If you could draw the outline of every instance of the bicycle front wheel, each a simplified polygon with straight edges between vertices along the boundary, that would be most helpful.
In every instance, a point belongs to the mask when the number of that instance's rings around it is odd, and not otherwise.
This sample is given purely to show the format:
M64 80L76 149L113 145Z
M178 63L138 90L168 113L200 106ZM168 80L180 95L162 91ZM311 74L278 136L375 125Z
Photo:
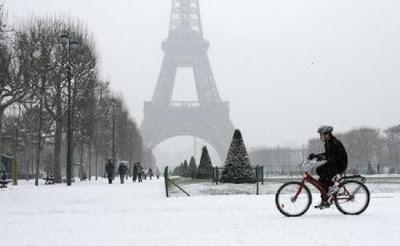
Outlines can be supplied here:
M303 215L309 208L312 202L312 198L310 189L303 183L295 181L291 181L293 182L288 182L282 185L278 190L275 197L275 202L278 209L283 215L290 217L295 217Z
M348 215L358 215L365 211L369 204L370 198L370 193L367 187L362 183L358 181L353 180L349 180L344 182L339 185L339 189L335 195L335 204L338 210L342 213Z

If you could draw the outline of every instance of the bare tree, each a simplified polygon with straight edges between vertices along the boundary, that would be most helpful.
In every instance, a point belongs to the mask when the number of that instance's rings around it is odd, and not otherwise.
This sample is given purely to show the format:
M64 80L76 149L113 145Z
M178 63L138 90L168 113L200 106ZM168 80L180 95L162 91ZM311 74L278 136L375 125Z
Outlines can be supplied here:
M8 28L5 21L5 16L2 4L0 2L0 153L2 153L2 146L3 148L2 139L2 120L5 110L14 103L22 101L25 97L28 91L28 86L23 78L20 68L23 64L15 58L15 55L13 49L12 37L10 37Z
M382 135L380 129L368 128L364 127L351 130L347 132L335 135L344 145L347 151L349 162L348 167L348 171L358 173L358 172L375 173L375 171L381 172L380 167L386 163L392 171L394 166L399 171L400 155L400 126L393 126L384 131L385 135ZM262 163L274 172L281 167L282 173L287 173L291 166L295 168L294 164L305 158L310 153L320 153L324 151L324 144L317 137L309 140L307 146L299 149L283 148L264 148L253 151L250 155L251 159L256 163Z
M388 162L392 165L396 165L397 167L397 171L400 172L400 125L396 125L389 128L384 131L385 134L387 138L388 158L387 156Z
M97 61L94 42L88 33L81 24L69 20L52 17L46 17L44 18L32 18L27 22L23 24L17 34L18 42L21 50L25 50L23 57L28 61L29 66L26 70L31 76L36 73L40 75L38 80L34 82L36 85L35 96L40 95L39 100L41 106L51 117L55 122L54 129L54 148L53 170L56 182L61 182L61 164L62 136L65 119L65 115L67 108L67 71L64 65L67 59L71 70L73 92L72 97L72 129L77 128L78 134L81 129L79 126L81 118L78 114L82 111L79 108L94 102L87 102L88 88L93 91L94 82L97 75ZM60 35L64 32L68 32L76 40L80 43L80 47L79 52L70 56L60 42Z
M27 163L24 168L27 175L35 173L37 185L42 161L48 161L47 165L51 166L56 182L62 182L62 161L61 154L65 149L63 135L65 130L66 114L68 107L68 81L71 81L72 93L72 128L75 133L73 141L78 148L75 157L79 157L81 164L87 159L90 179L92 173L92 154L94 154L96 167L95 168L96 178L102 167L98 166L99 156L102 162L112 153L112 147L114 143L116 158L130 160L142 160L142 141L136 125L125 105L122 98L115 98L109 86L109 82L103 82L99 75L97 54L94 40L81 23L63 18L47 17L41 18L32 17L27 21L21 24L13 36L10 43L0 42L0 91L0 118L4 113L6 108L18 102L22 109L19 116L7 115L7 138L21 142L21 155ZM68 32L69 36L80 44L80 50L72 55L60 42L60 34ZM21 123L19 129L20 138L11 136L15 131L12 123L17 120ZM4 18L0 15L0 40L4 41L3 28L3 22ZM114 139L112 135L112 125L116 129ZM8 150L17 144L6 146ZM3 8L0 4L0 14ZM36 167L32 168L35 161ZM50 157L54 159L50 162Z

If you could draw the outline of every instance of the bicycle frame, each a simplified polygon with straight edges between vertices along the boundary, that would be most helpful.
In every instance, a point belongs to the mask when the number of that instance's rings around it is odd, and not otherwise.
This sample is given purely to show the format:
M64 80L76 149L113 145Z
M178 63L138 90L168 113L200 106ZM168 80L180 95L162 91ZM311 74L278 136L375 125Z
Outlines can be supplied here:
M329 198L324 188L324 185L313 177L312 175L307 172L304 172L303 179L302 179L300 188L292 199L292 200L296 200L297 198L300 194L307 181L309 183L319 190L322 199L328 201L328 202L332 202L332 200L327 199ZM350 194L350 192L345 188L347 187L343 187L345 194L349 196L343 197L337 197L336 200L343 200L347 201L352 200L360 188L361 187L357 187L357 189Z
M301 182L301 184L302 184L297 192L294 197L294 199L297 199L298 196L301 192L306 182L307 182L313 185L314 187L318 189L321 194L321 197L325 200L328 198L327 193L326 193L322 183L321 183L315 179L312 175L307 172L304 172L303 178Z

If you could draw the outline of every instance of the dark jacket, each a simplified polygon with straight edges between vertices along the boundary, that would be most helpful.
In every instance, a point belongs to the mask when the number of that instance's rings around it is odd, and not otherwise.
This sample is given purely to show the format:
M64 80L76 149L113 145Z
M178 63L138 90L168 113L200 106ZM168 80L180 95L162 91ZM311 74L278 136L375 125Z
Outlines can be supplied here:
M137 166L137 173L139 174L143 174L143 168L139 163Z
M110 176L114 174L114 164L112 162L108 162L106 165L105 169L107 174Z
M347 169L348 159L347 154L345 148L341 142L336 138L333 135L332 137L329 141L325 143L325 152L317 155L322 159L327 160L326 166L327 165L332 165L336 166L339 170L343 171Z
M126 165L122 164L120 164L118 168L118 174L123 175L125 175L127 173L127 169Z

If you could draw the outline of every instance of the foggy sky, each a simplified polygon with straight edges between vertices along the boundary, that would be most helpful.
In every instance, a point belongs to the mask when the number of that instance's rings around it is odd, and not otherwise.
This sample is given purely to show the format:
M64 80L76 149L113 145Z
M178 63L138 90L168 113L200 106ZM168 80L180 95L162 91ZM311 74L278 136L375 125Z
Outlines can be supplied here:
M400 123L399 103L400 81L400 0L338 0L334 1L312 0L283 1L279 0L200 0L202 18L205 37L211 43L209 54L218 89L223 99L230 101L232 121L234 125L242 130L246 144L250 147L263 145L270 146L282 145L299 146L306 143L309 138L316 136L316 128L321 124L332 124L339 133L360 126L383 128ZM10 22L17 23L31 14L65 14L83 21L96 39L102 62L101 69L105 77L111 80L112 88L123 93L131 113L140 125L143 115L143 102L151 99L157 80L162 58L161 42L167 37L171 0L5 0ZM174 95L176 99L191 99L195 96L193 84L186 83L190 75L187 71L178 72L177 90Z

